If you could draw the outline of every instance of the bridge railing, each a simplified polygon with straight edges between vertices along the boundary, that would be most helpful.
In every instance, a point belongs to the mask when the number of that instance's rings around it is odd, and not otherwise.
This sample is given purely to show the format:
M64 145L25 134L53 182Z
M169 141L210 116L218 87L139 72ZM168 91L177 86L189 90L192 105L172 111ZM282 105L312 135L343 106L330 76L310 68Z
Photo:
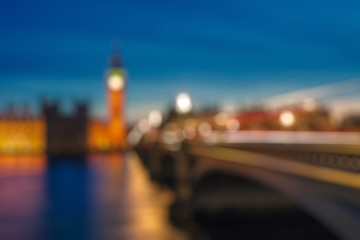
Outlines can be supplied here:
M179 153L187 155L190 157L205 157L234 162L250 166L263 168L270 170L314 179L355 188L360 188L360 134L356 133L334 132L302 132L268 131L239 131L235 132L214 132L207 137L191 140L173 141L169 143L160 138L147 143L146 139L141 143L143 147L153 152L159 151L166 152L175 156ZM160 154L151 154L153 159ZM155 161L158 165L160 161Z

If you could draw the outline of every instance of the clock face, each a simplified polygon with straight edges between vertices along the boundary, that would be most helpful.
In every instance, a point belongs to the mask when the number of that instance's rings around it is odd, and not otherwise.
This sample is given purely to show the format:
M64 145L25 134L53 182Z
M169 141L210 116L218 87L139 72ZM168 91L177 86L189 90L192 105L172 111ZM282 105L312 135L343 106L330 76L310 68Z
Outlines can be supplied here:
M110 75L107 81L108 88L114 91L116 91L121 90L124 86L125 81L123 77L123 76L117 74L111 75Z

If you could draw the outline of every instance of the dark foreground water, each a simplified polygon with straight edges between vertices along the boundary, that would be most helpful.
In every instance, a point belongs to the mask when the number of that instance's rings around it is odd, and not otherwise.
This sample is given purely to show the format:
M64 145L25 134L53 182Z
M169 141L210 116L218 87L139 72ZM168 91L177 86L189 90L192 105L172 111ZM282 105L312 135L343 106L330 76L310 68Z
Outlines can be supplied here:
M186 239L184 234L173 228L168 220L168 207L172 200L172 193L161 190L151 183L145 171L133 153L106 155L93 155L83 159L73 159L67 158L54 160L48 159L44 156L0 156L0 240L36 240L49 239L53 240L62 239L74 240L87 239L111 239L138 240L142 239L167 240Z

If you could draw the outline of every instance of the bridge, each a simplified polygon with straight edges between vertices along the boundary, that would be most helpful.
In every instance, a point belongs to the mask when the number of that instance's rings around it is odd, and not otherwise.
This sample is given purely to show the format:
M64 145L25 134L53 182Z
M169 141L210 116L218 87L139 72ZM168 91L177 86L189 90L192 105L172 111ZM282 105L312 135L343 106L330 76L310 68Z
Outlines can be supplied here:
M146 134L135 148L154 180L172 187L177 196L170 213L175 220L184 223L199 219L216 234L218 230L212 221L217 218L226 220L219 212L223 211L243 217L240 223L247 226L248 222L254 222L262 227L255 230L243 230L242 237L277 238L285 236L295 239L313 238L328 239L358 239L360 232L360 134L352 132L273 131L215 131L203 138L190 140L164 137L168 133ZM302 229L311 229L311 234L295 228L296 216L309 216L301 223ZM282 224L280 231L275 231L277 224ZM271 219L263 224L263 219Z

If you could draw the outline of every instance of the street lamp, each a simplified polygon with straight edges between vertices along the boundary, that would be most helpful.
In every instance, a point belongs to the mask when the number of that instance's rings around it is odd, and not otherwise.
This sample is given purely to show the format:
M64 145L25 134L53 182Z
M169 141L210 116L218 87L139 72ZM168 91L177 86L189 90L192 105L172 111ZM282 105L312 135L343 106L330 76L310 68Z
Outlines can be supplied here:
M183 93L178 94L176 98L176 102L175 107L177 112L181 114L185 114L191 112L192 108L192 102L190 96L186 93L183 92Z
M281 112L279 120L280 124L285 127L289 127L293 125L295 122L295 115L290 111L286 110L286 111Z

